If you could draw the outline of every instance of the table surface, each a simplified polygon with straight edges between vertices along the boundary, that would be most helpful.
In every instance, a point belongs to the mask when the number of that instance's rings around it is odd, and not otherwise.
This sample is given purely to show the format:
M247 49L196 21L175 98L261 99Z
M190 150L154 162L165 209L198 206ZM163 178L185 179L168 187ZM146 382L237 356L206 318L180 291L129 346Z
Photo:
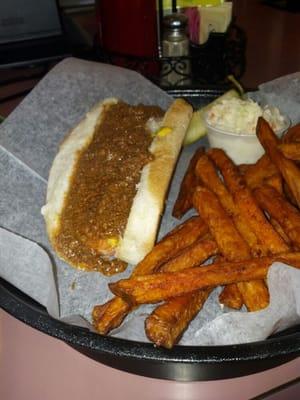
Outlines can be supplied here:
M64 399L81 400L85 398L90 400L103 399L130 399L183 400L218 400L222 393L222 400L250 399L255 397L294 380L299 377L300 365L300 358L294 360L279 367L260 373L240 378L216 381L184 383L141 377L111 368L94 361L76 351L63 342L46 335L18 321L0 309L0 399L7 400L42 400ZM300 381L265 398L274 400L293 399L299 398L300 392Z

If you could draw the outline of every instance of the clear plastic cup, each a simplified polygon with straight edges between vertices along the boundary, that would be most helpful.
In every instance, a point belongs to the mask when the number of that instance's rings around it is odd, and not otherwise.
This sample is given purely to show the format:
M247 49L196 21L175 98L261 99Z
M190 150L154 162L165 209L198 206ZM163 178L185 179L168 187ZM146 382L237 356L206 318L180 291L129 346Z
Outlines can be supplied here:
M239 134L214 127L207 122L205 117L205 123L207 131L207 136L210 147L223 149L232 160L237 164L249 164L254 163L264 154L264 150L257 137L255 134ZM290 121L288 117L284 117L285 123L283 128L275 133L280 138L289 127L290 125Z

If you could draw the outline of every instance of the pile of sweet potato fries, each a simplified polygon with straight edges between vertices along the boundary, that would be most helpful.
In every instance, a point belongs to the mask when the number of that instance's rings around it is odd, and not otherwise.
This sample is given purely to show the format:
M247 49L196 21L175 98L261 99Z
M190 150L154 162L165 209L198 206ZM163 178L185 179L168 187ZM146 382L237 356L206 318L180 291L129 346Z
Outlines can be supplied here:
M180 218L192 207L200 214L187 220L165 236L135 268L130 278L109 284L110 289L115 296L105 304L94 307L93 314L94 325L99 333L105 334L120 325L128 313L141 304L152 303L160 303L146 319L145 330L149 339L159 346L170 348L177 343L191 321L201 309L212 290L218 286L223 286L219 299L220 303L235 309L240 309L244 304L248 311L261 310L269 304L269 296L266 280L268 269L274 261L281 261L300 269L300 170L297 164L300 159L300 124L291 127L282 140L279 140L265 120L260 118L257 125L257 135L266 153L253 165L235 165L222 150L200 148L194 155L183 179L173 211L174 217ZM212 260L211 264L207 265L206 260Z

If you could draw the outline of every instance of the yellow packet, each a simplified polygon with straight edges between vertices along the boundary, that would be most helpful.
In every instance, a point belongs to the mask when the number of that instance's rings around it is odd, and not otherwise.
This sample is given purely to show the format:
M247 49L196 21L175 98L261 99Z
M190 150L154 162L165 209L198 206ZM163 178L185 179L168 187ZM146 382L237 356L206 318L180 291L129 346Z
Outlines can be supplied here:
M177 7L183 7L181 8L192 7L196 7L200 6L205 7L216 6L220 5L224 3L224 0L177 0ZM163 8L166 9L171 9L172 7L172 0L163 0Z

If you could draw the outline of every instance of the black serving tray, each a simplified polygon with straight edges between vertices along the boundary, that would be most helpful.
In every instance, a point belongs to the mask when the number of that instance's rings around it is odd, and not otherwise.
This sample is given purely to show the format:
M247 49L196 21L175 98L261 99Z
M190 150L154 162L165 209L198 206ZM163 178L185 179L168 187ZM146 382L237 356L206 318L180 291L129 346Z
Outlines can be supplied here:
M197 381L233 378L248 375L266 370L280 365L296 358L300 355L300 325L294 327L264 341L238 345L222 346L175 346L171 351L155 347L151 344L125 340L97 334L80 327L72 326L52 318L48 314L45 308L2 279L0 279L0 306L8 313L30 326L44 333L62 340L78 351L93 359L109 366L135 374L154 378L184 381Z
M50 317L45 308L4 280L0 278L0 306L7 312L19 320L44 333L62 340L78 351L95 360L112 367L139 375L155 378L182 381L200 381L233 378L248 375L266 370L280 365L297 358L300 354L300 324L294 327L279 333L263 341L237 345L219 346L175 346L172 350L160 349L149 343L144 343L100 335L83 328L67 324ZM224 92L229 87L207 87L201 89L193 90L174 89L168 92L174 97L184 97L196 107L206 104Z

